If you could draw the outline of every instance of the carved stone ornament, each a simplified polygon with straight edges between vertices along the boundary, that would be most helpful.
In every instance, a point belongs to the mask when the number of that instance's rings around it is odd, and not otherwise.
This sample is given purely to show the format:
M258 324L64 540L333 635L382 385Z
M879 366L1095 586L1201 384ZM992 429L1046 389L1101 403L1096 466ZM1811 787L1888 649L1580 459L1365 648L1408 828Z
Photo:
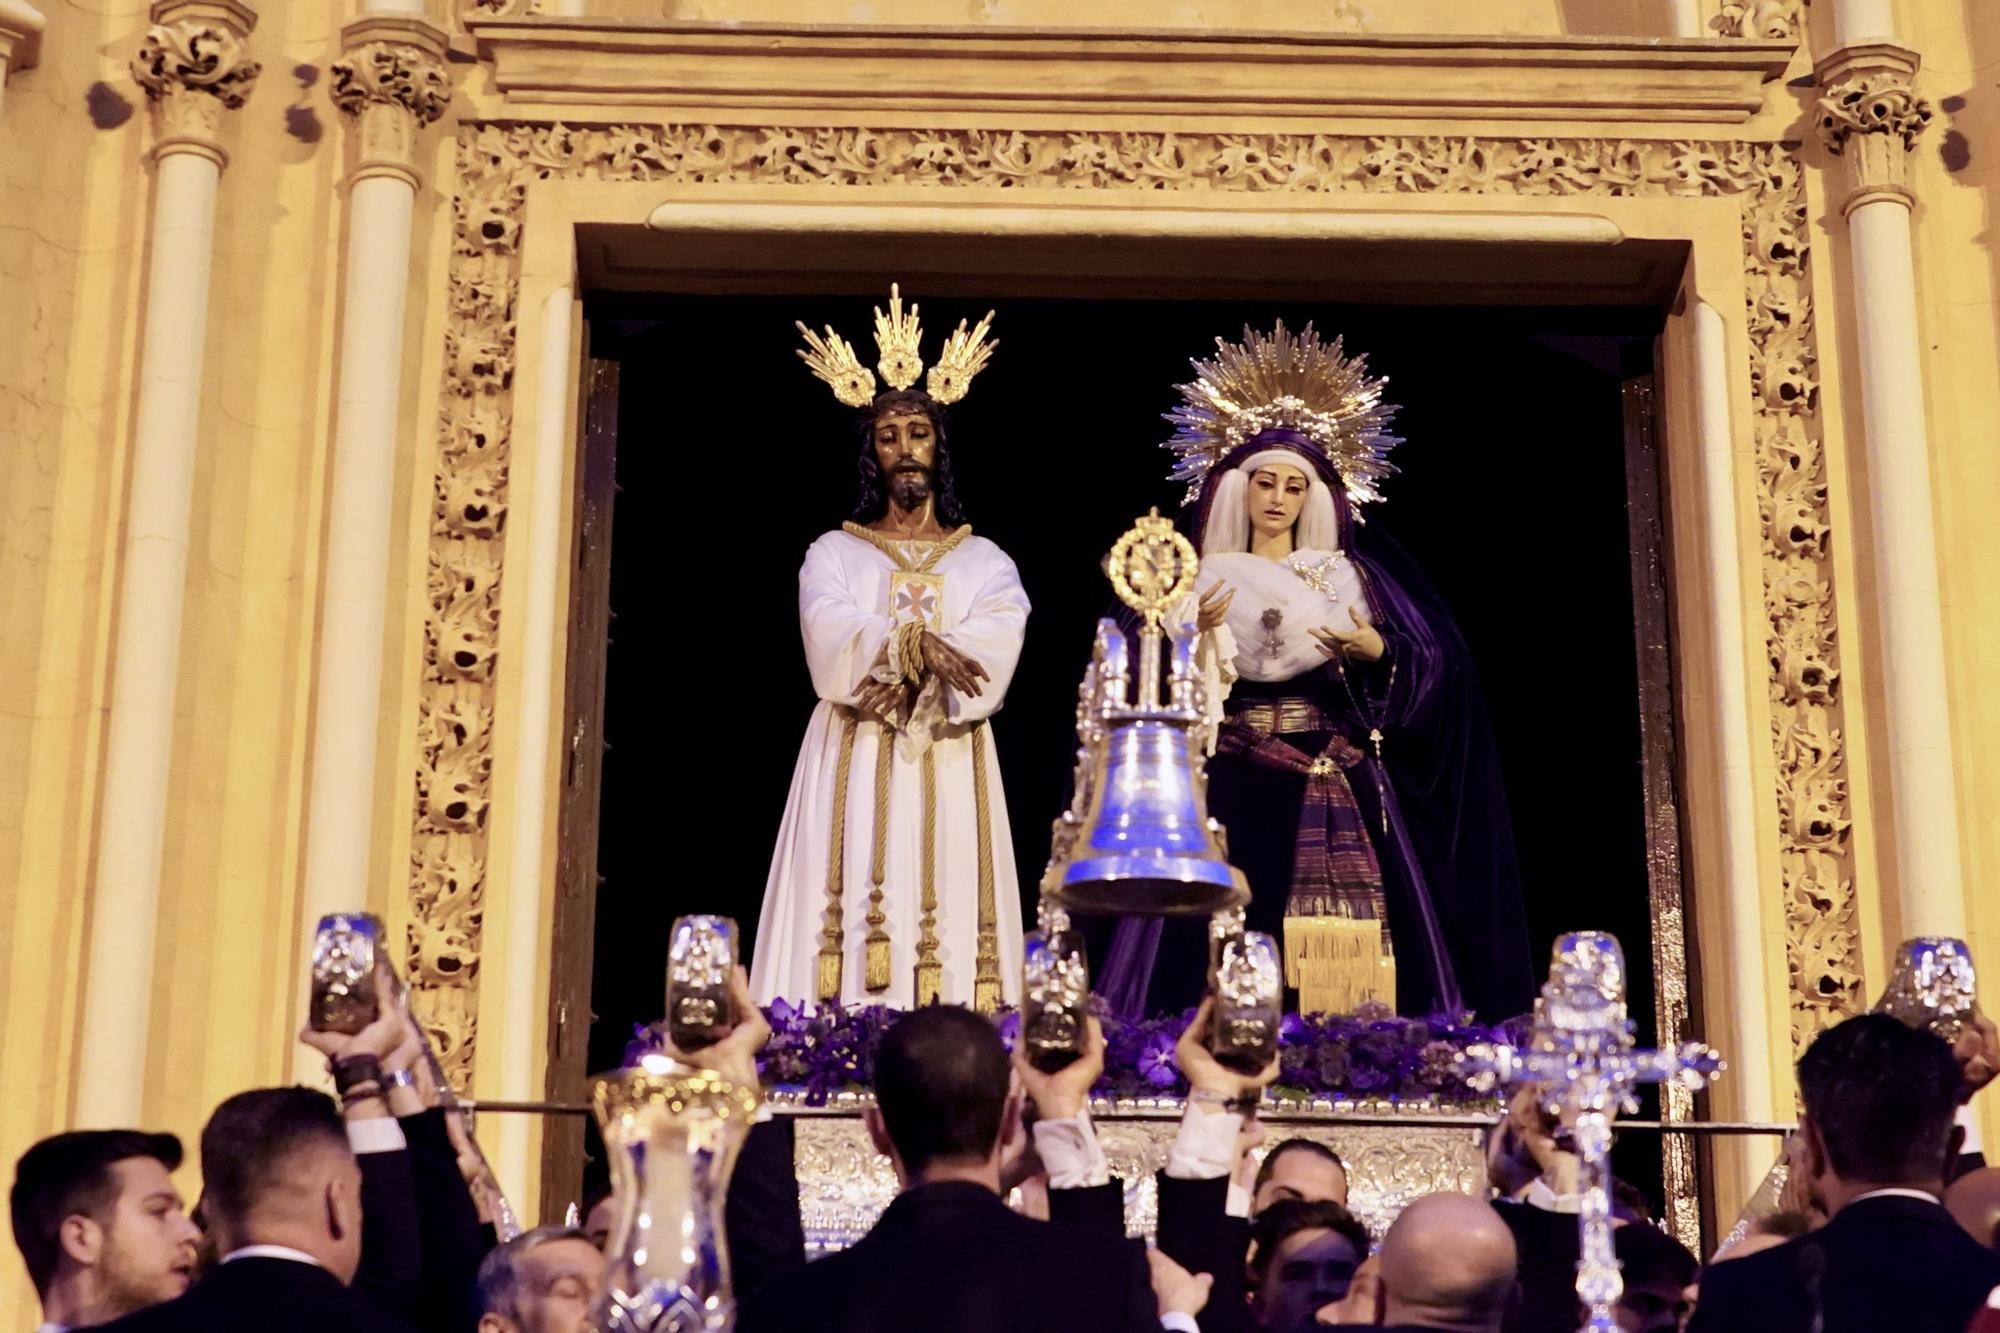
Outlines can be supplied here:
M1795 1044L1861 1006L1861 964L1855 912L1825 464L1808 258L1809 225L1802 164L1782 144L1669 140L954 130L468 122L459 127L439 448L433 493L413 849L411 977L452 1079L463 1086L472 1062L489 835L496 652L506 522L524 204L532 180L638 181L680 188L736 182L850 190L918 186L942 189L1243 191L1728 197L1739 203L1746 273L1772 736Z
M1718 14L1708 22L1710 29L1722 37L1776 40L1798 40L1803 32L1800 10L1801 0L1723 0Z
M450 104L451 86L443 56L444 34L416 20L370 19L349 28L347 52L331 66L329 95L336 106L357 121L357 179L380 174L395 175L417 185L416 137L420 129L440 119Z
M1915 53L1885 43L1839 50L1820 64L1820 80L1824 90L1817 107L1817 130L1829 152L1845 161L1848 189L1843 204L1844 212L1878 197L1912 199L1908 169L1908 156L1933 116L1932 105L1915 91L1912 80L1917 66Z
M243 107L262 69L250 56L246 38L255 16L241 26L192 16L152 25L131 62L132 75L159 112L159 137L154 152L195 151L223 162L219 136L222 110Z

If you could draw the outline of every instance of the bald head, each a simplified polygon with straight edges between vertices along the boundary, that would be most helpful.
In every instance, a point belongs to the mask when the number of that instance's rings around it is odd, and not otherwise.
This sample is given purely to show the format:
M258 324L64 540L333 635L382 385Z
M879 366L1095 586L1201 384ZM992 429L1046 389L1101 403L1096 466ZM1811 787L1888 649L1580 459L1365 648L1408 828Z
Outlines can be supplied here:
M1489 1204L1466 1195L1446 1193L1427 1196L1409 1205L1389 1229L1380 1250L1380 1275L1384 1293L1385 1323L1469 1333L1497 1333L1510 1309L1516 1289L1517 1252L1509 1228Z

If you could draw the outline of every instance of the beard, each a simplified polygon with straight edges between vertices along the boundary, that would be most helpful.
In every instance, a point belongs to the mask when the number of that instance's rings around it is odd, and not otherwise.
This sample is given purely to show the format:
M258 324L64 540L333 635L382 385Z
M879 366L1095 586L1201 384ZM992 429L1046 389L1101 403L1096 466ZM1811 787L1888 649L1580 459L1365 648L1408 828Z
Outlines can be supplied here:
M892 471L887 480L887 489L889 497L899 508L908 511L919 507L932 496L932 478L929 470L914 464L905 464Z

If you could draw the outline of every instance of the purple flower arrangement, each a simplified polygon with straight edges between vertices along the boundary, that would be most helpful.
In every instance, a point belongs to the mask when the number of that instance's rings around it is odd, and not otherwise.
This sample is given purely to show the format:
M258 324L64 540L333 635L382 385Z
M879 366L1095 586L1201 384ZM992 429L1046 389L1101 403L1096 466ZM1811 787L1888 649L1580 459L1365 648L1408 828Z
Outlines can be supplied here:
M1346 1099L1422 1100L1443 1104L1484 1102L1491 1096L1471 1091L1456 1071L1457 1056L1471 1043L1522 1040L1525 1018L1490 1027L1463 1015L1404 1019L1377 1005L1350 1015L1286 1015L1280 1030L1280 1076L1273 1091L1281 1100ZM882 1033L901 1011L881 1006L797 1006L778 999L765 1010L774 1034L759 1058L765 1084L801 1094L809 1105L822 1105L836 1093L865 1091L872 1085L874 1052ZM1110 1098L1179 1097L1188 1090L1174 1063L1174 1047L1194 1015L1192 1011L1139 1021L1121 1020L1100 1011L1106 1042L1106 1069L1094 1093ZM1019 1035L1019 1012L1007 1009L995 1018L1003 1040L1011 1049ZM658 1047L657 1029L641 1027L628 1049L628 1060Z

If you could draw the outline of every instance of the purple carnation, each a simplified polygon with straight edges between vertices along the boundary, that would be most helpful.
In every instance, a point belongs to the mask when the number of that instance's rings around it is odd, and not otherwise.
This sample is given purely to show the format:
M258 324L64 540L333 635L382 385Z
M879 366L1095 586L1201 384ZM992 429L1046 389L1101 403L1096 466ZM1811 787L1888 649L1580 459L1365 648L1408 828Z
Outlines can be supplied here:
M1172 1086L1180 1076L1174 1061L1175 1039L1162 1032L1155 1032L1147 1037L1139 1052L1135 1063L1137 1071L1147 1084L1160 1088Z

